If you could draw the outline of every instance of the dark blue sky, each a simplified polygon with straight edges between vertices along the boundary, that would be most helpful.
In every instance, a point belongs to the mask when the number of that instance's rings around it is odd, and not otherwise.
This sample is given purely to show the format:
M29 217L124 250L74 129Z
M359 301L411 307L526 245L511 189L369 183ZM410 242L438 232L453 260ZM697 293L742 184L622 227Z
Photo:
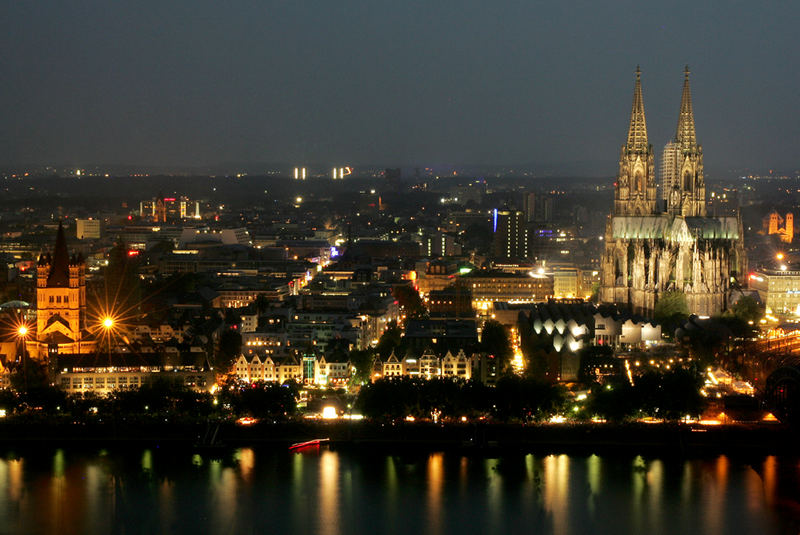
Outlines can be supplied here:
M400 0L274 1L231 2L194 0L120 2L4 1L0 13L0 163L122 163L164 165L200 165L220 162L421 163L511 164L537 162L614 161L625 138L636 64L641 64L649 134L657 152L675 132L684 64L690 64L698 138L704 146L706 166L795 167L800 146L800 48L796 39L800 5L795 2L562 2L461 0L452 2Z

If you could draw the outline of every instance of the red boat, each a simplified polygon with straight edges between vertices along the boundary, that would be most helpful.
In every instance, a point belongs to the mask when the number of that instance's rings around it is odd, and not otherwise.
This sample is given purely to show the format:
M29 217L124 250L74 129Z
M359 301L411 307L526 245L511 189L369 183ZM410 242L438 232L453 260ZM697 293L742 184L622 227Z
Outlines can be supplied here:
M296 451L311 447L318 447L323 444L327 443L331 440L328 438L321 438L304 442L292 444L288 449L292 451Z

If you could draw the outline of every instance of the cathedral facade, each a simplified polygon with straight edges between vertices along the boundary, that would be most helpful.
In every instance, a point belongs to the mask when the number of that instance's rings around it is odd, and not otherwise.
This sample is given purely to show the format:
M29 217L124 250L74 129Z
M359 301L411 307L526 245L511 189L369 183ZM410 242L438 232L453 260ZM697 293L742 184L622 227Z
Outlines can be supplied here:
M27 342L26 347L31 358L43 360L56 353L84 354L96 351L96 341L88 332L86 326L86 302L85 262L80 254L69 256L63 227L59 224L55 246L52 254L44 254L39 257L37 264L37 315L35 339Z
M726 309L731 283L745 271L746 259L744 253L740 217L707 217L702 147L697 143L689 82L689 70L686 68L676 136L671 143L674 153L670 179L659 197L655 171L653 149L648 140L641 84L641 74L637 66L633 103L627 139L621 150L617 178L615 184L613 211L606 226L600 295L601 302L622 304L636 313L651 316L660 297L667 291L684 292L690 313L700 315L715 315Z

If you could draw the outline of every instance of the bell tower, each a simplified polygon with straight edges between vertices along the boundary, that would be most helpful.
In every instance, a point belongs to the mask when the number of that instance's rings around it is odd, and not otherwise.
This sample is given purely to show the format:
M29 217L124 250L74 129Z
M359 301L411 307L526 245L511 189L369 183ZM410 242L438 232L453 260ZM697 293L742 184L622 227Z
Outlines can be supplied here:
M85 353L94 349L94 342L85 340L86 300L85 273L85 262L80 254L69 257L63 226L59 224L55 246L52 254L43 254L37 262L37 339L28 344L32 357L44 359L55 347L57 352L68 353Z
M637 65L634 94L627 141L620 151L619 170L615 187L614 215L625 215L633 216L652 215L657 213L657 189L654 166L654 156L652 147L648 142L647 131L641 85L641 72Z
M703 170L703 155L702 148L697 142L693 112L689 79L690 72L687 65L684 72L684 83L677 128L674 143L674 148L676 155L675 176L672 183L672 190L664 193L667 200L667 211L674 215L681 215L691 217L706 217L706 203Z

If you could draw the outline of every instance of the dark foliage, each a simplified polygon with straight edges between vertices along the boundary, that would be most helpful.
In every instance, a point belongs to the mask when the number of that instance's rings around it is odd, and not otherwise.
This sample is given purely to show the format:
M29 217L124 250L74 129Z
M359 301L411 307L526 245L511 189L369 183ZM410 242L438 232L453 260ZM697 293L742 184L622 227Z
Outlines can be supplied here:
M393 420L411 416L431 419L436 412L441 418L451 418L487 416L500 421L526 421L543 418L558 410L564 403L564 392L560 387L532 379L509 376L501 379L493 389L475 381L458 381L450 379L439 379L427 380L407 378L383 379L364 387L360 393L357 406L368 418Z
M587 407L589 413L614 421L620 421L631 417L646 416L675 421L687 416L699 416L705 405L705 401L699 392L702 382L702 377L696 370L678 368L665 372L649 372L635 378L633 387L628 382L594 386Z

